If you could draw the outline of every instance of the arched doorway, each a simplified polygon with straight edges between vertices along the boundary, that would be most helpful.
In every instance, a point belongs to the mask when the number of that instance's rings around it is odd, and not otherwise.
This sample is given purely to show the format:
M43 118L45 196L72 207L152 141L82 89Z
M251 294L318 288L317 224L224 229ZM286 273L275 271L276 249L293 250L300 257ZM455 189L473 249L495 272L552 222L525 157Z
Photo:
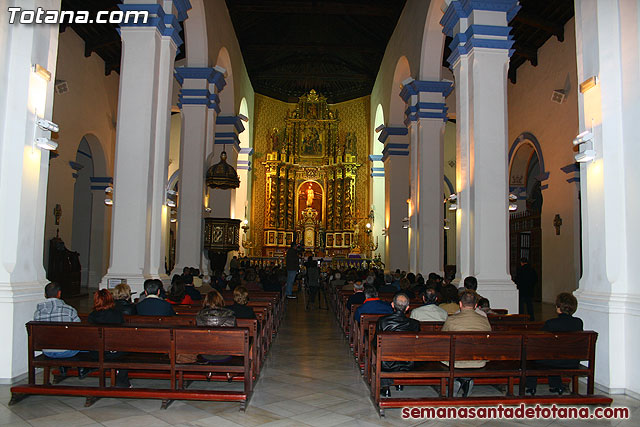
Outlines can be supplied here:
M71 249L79 253L79 259L81 266L81 286L85 288L97 287L100 280L106 272L104 254L109 253L104 243L109 241L105 233L106 229L105 220L104 189L111 184L111 177L105 177L105 160L101 145L95 136L88 134L82 138L76 153L76 158L72 165L75 172L74 196L72 230Z
M542 182L549 176L544 169L544 161L538 141L533 135L526 133L519 136L513 144L509 153L509 189L511 194L517 197L515 204L517 208L510 216L510 262L511 274L514 278L521 259L526 258L538 274L539 282L535 289L534 297L535 301L541 301L542 291L542 242L541 215L543 203L542 191L544 187Z

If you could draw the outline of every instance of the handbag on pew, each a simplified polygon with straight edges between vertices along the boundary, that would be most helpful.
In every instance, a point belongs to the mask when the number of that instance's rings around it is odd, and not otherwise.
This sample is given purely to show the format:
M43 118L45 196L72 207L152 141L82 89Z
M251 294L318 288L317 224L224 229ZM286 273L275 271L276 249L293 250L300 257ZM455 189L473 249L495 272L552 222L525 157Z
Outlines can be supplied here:
M177 354L176 361L177 364L187 364L196 363L198 359L198 355L196 354Z

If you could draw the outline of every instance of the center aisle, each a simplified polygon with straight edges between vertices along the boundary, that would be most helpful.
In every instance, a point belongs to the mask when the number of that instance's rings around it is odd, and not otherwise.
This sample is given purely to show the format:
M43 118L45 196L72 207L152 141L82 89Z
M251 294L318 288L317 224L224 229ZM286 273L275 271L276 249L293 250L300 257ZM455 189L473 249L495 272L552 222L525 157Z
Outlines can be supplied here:
M349 350L349 345L336 323L332 312L315 308L305 312L303 300L287 300L287 312L269 354L245 416L269 417L272 413L283 418L272 425L308 425L317 426L354 425L358 426L377 425L416 425L400 419L400 410L389 410L385 419L379 418L369 398L369 391ZM243 415L238 414L238 422L243 423Z

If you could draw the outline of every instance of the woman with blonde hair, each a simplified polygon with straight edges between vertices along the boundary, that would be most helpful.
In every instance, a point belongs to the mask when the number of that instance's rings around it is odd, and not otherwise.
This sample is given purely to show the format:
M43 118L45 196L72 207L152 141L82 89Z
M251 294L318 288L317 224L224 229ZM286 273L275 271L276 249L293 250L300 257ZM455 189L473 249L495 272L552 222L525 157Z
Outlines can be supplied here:
M236 327L236 318L233 311L225 307L222 295L217 290L213 290L208 292L203 302L203 307L196 316L196 324L199 326L203 326Z
M114 288L111 292L112 292L115 304L115 309L119 311L124 315L136 315L137 313L135 304L131 300L131 289L129 285L125 283L121 283Z

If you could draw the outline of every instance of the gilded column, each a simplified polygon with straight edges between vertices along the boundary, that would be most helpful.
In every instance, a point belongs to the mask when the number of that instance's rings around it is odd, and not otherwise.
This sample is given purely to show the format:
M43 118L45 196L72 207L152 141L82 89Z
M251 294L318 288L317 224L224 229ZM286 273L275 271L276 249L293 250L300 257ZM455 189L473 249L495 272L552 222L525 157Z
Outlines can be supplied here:
M269 175L267 189L268 210L267 221L267 228L276 228L277 206L276 200L277 192L277 184L276 167L271 165L268 169Z
M281 167L279 171L278 188L278 216L277 218L278 228L281 229L286 227L287 206L286 204L287 176L287 167Z
M336 174L335 200L335 215L334 228L337 230L343 230L342 212L343 204L344 186L343 169L337 169Z
M295 188L295 170L290 170L288 178L288 198L287 223L287 229L292 230L295 228L294 214L296 197Z
M331 169L327 174L327 187L326 210L326 224L327 230L334 230L334 185L335 187L334 171Z

